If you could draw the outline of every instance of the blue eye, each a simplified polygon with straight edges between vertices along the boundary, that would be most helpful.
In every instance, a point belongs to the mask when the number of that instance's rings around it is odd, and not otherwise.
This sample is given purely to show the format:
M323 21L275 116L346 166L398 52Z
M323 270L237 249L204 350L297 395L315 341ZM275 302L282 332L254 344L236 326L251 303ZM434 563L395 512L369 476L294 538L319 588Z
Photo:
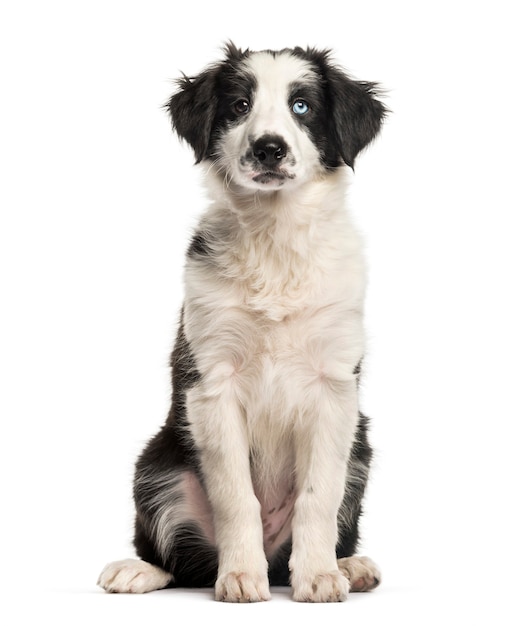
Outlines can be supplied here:
M292 106L292 111L297 115L304 115L309 111L309 107L308 103L304 100L300 99L296 99L298 100L295 100Z

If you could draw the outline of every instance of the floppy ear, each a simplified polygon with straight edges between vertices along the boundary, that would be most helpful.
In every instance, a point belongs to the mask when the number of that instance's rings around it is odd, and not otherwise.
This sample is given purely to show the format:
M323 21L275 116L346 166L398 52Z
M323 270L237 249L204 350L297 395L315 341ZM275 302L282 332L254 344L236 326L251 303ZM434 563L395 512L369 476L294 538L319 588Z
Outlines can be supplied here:
M332 113L332 125L337 147L342 158L347 165L352 167L357 154L375 138L379 131L386 112L385 106L378 99L377 83L354 81L341 71L333 67L329 67L327 72L328 86L330 90L330 97Z
M216 78L218 71L217 66L203 72L195 78L189 78L185 75L176 82L181 89L171 97L166 106L171 117L173 128L181 138L187 141L194 150L197 164L207 156L212 128L217 108L216 83Z
M224 47L225 59L211 66L194 78L190 78L185 75L176 81L180 90L171 97L166 106L172 120L172 124L179 137L187 141L194 150L197 163L209 156L212 132L219 103L219 87L223 73L230 73L238 62L249 55L249 50L243 51L236 46L229 40Z

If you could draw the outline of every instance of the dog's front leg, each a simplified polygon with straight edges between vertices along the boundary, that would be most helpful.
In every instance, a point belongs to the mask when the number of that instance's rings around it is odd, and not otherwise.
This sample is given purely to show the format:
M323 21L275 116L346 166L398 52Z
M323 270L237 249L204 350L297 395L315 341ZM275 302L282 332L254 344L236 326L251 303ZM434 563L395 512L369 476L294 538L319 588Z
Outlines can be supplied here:
M234 383L229 373L215 380L208 380L188 393L188 413L194 438L199 448L201 467L208 496L213 512L216 545L218 550L219 564L215 592L216 600L231 602L252 602L270 599L266 559L263 547L263 534L260 511L260 504L254 492L251 478L248 441L243 412L234 389Z
M333 602L346 600L349 589L349 583L338 568L335 550L338 536L337 515L344 493L348 458L354 435L357 418L357 390L353 380L333 380L322 376L311 393L307 395L305 408L301 414L295 438L297 498L295 504L292 526L292 552L289 565L294 599L298 601L317 602Z

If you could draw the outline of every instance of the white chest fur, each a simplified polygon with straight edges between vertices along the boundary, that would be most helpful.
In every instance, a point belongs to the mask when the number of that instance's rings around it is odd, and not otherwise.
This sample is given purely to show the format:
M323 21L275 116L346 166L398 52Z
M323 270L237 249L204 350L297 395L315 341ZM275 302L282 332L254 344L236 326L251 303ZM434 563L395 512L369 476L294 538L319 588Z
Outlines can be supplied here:
M258 458L266 458L270 470L260 469L261 474L277 473L284 475L289 455L289 431L306 404L312 388L323 384L350 385L354 377L353 371L363 353L362 307L365 283L361 246L344 207L344 179L341 171L290 196L253 197L252 201L233 198L214 203L199 225L207 240L210 254L189 261L186 274L185 329L207 395L235 399L247 426L250 445Z

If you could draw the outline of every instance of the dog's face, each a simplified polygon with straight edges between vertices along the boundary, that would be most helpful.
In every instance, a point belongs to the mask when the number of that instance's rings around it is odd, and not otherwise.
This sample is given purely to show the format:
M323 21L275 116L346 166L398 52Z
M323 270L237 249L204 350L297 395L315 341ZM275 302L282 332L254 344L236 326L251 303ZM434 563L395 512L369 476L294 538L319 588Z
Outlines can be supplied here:
M219 123L213 150L221 166L240 186L261 189L296 184L315 175L321 167L318 148L310 138L310 127L316 128L322 125L323 112L318 99L318 77L308 62L289 54L272 55L264 51L250 55L239 64L238 80L231 84L226 84L222 91Z
M226 49L226 58L193 79L184 78L179 81L181 89L170 99L168 106L175 130L194 148L197 161L208 160L213 162L215 170L227 180L252 191L291 187L316 178L344 164L352 166L356 156L377 134L385 111L384 107L376 98L375 84L354 81L330 63L329 52L298 48L279 51L244 52L229 44Z

